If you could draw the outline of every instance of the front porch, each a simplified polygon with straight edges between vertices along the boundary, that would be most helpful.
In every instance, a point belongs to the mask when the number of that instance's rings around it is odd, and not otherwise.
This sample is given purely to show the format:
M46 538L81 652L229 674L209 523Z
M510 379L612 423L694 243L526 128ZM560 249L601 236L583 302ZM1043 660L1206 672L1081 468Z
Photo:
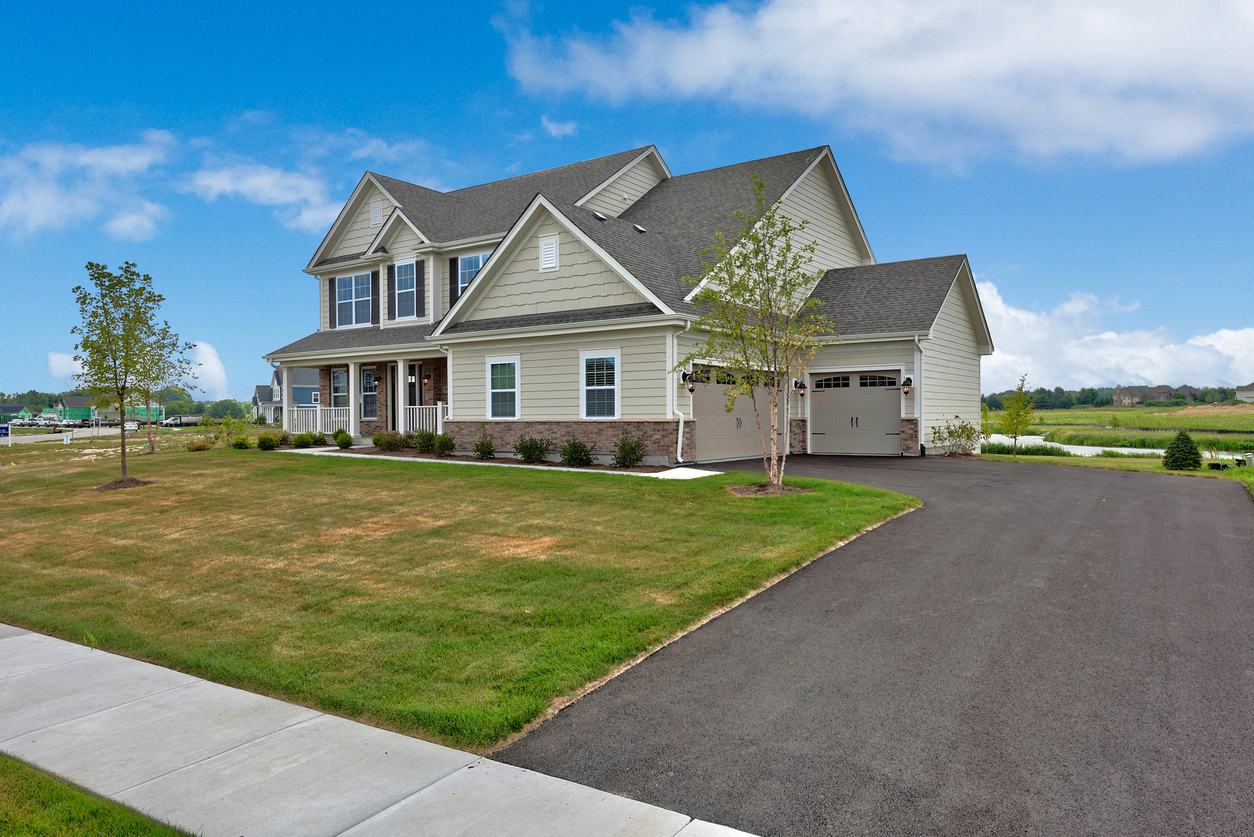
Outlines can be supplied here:
M400 358L390 361L368 360L331 363L319 366L318 407L288 408L283 426L291 433L318 432L330 435L342 428L356 439L368 438L381 431L407 432L425 430L439 433L444 432L444 421L448 414L447 358L440 357ZM292 403L286 391L286 382L291 376L285 376L285 403Z

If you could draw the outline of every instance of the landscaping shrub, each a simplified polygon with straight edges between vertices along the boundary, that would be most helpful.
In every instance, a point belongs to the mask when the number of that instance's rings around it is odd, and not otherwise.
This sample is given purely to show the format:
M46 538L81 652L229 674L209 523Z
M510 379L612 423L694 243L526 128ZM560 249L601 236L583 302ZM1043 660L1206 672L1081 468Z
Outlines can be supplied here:
M1182 430L1174 438L1166 449L1163 458L1163 465L1170 470L1197 470L1201 468L1202 462L1201 455L1197 445L1189 434Z
M1018 455L1038 456L1053 456L1062 457L1075 456L1075 454L1062 448L1044 444L1032 444L1030 445L1019 445L1018 450ZM1013 445L997 442L986 442L981 444L981 452L987 454L994 454L1013 455L1015 451Z
M308 448L314 444L313 434L309 433L301 433L292 438L292 445L294 448L301 449Z
M455 449L455 442L454 437L447 433L442 433L435 436L433 442L433 451L437 457L442 457L451 454Z
M406 432L401 436L402 440L402 447L414 448L416 447L415 436L415 432L411 430Z
M569 467L585 467L594 464L592 449L586 444L572 436L559 450L560 462Z
M253 424L257 426L265 426L267 423L266 417L263 415L259 415L254 419Z
M414 446L419 453L429 453L433 451L435 447L436 434L432 431L428 430L419 430L414 433Z
M324 446L328 444L325 436L322 432L310 432L304 435L310 436L311 444L315 446Z
M399 433L392 431L383 431L373 435L372 442L375 447L384 452L395 452L400 450L403 446L403 437Z
M248 449L252 446L251 441L247 435L241 434L235 436L231 441L230 446L235 449Z
M349 449L354 443L353 437L348 432L341 429L337 431L334 437L335 444L341 449Z
M257 443L257 447L262 450L273 450L277 448L278 444L278 437L270 433L262 433L258 438Z
M195 438L188 441L185 446L186 450L190 452L204 451L211 450L213 446L209 440L202 438Z
M547 439L539 439L524 435L514 446L514 450L525 463L538 463L544 461L551 448L551 441Z
M944 450L945 455L973 454L979 450L981 440L984 435L979 428L955 415L953 424L947 419L943 428L933 428L932 435L933 444Z
M279 430L277 434L277 440L280 445L285 444L290 444L291 438L291 434L285 430Z
M494 436L486 432L486 425L481 425L482 430L481 437L475 441L472 447L473 452L476 457L482 460L492 459L495 458L495 447Z
M616 453L611 462L611 466L615 468L631 468L639 465L643 462L645 445L643 432L637 439L632 439L625 430L616 446Z

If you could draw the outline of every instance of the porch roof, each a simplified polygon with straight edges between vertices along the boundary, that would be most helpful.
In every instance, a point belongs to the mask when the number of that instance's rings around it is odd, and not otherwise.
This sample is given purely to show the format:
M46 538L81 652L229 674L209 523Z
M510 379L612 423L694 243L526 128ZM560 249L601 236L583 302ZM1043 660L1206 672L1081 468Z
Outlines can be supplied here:
M265 359L279 359L286 356L301 355L325 351L329 352L356 349L374 349L390 347L417 346L430 347L426 340L436 326L428 323L409 326L389 327L372 326L336 329L314 333L265 355Z

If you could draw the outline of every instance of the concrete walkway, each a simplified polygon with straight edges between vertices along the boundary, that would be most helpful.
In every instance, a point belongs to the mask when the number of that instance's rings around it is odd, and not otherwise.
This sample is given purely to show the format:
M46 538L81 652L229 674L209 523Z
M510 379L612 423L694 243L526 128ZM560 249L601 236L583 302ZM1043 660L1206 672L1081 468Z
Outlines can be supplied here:
M0 750L176 827L204 837L266 837L422 835L617 835L639 837L732 837L745 833L692 819L684 815L499 762L206 681L160 667L0 624Z

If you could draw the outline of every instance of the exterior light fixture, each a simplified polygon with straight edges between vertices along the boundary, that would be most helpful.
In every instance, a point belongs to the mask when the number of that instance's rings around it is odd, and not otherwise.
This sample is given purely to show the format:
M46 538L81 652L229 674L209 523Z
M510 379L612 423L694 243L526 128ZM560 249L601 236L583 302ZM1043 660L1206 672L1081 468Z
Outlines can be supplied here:
M695 390L695 379L694 375L685 371L681 373L681 381L686 383L686 387L689 393L693 393Z
M423 383L430 383L432 379L432 374L429 372L424 372L423 377Z
M911 392L913 387L913 382L911 377L906 377L902 382L902 390L903 394L908 396Z
M799 397L804 398L806 394L807 390L805 383L801 380L794 380L794 388L799 396Z

